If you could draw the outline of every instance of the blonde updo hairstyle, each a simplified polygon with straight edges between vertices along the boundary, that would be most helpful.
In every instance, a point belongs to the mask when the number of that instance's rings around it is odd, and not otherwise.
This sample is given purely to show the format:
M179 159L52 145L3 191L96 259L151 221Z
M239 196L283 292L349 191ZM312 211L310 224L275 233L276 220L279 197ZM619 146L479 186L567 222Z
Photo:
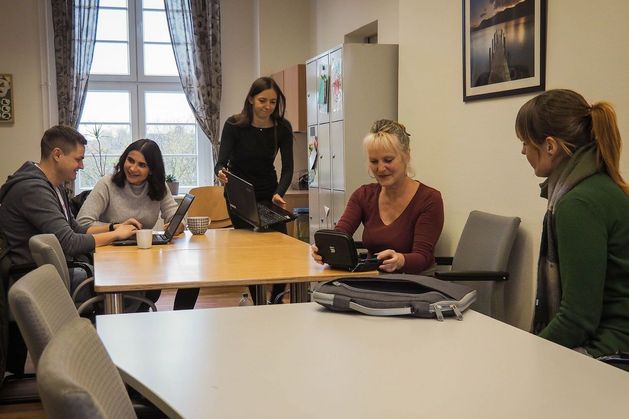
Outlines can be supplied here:
M406 166L407 177L415 177L414 169L410 166L410 135L406 130L405 126L395 121L385 119L381 119L374 122L370 129L370 132L365 137L363 141L363 148L367 156L370 150L378 149L392 152L401 156Z

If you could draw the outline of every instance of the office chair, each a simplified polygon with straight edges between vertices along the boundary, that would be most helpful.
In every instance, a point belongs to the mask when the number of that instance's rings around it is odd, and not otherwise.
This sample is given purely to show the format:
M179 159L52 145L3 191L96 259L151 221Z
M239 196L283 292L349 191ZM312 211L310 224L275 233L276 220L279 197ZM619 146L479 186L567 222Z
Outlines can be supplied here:
M87 309L96 303L104 300L104 295L98 295L90 298L82 302L77 301L81 291L86 287L93 287L94 281L90 265L80 262L67 262L59 241L54 234L40 234L30 238L29 243L29 247L33 258L37 265L52 264L57 270L65 285L68 292L71 292L71 282L68 267L78 267L84 269L87 274L87 278L80 284L76 288L72 294L72 300L76 304L79 315L83 314ZM150 299L139 296L126 294L123 298L139 301L148 305L153 311L157 311L155 304Z
M190 189L189 193L196 197L188 211L188 216L209 216L211 220L209 229L231 227L232 225L227 209L224 196L224 186L204 186Z
M53 335L59 331L63 325L79 317L78 313L65 285L55 267L51 265L44 265L25 275L10 288L8 295L9 305L26 343L36 369L41 355Z
M118 371L94 329L87 319L76 318L65 325L53 338L41 356L38 371L38 386L46 416L53 418L112 418L121 419L137 417Z
M479 211L472 211L465 225L455 252L454 257L436 257L436 265L451 265L451 269L447 271L435 271L434 277L444 280L462 282L478 291L477 301L471 308L484 314L496 316L498 306L502 307L504 299L504 282L510 277L507 271L510 254L517 235L518 228L521 221L519 217L509 217L496 215Z

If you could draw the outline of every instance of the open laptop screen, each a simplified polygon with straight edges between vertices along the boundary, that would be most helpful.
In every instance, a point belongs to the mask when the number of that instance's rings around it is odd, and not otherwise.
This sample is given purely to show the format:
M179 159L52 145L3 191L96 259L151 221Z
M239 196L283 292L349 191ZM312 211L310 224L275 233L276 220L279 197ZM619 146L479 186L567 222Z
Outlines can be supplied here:
M252 184L237 176L231 173L228 173L228 181L225 186L230 208L237 214L244 219L252 223L256 226L259 226L260 224L254 188Z
M190 194L186 194L183 199L172 218L167 229L166 229L164 233L166 237L170 240L174 235L179 225L183 220L191 204L194 199L194 196Z

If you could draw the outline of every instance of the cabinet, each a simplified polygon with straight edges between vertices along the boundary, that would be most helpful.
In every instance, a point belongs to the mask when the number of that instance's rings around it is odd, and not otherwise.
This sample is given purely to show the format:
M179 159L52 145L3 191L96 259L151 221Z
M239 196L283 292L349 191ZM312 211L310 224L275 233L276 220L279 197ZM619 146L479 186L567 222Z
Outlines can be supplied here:
M397 119L398 81L398 45L362 44L345 44L310 59L306 63L306 93L308 133L307 138L309 157L314 151L316 158L309 159L309 165L316 161L310 171L309 207L310 215L310 240L314 242L314 231L323 228L334 228L339 219L352 192L363 184L373 182L367 171L367 164L362 145L362 141L374 121L380 119ZM355 236L360 239L361 230Z
M286 100L285 118L291 123L294 132L305 132L307 127L306 102L306 68L304 64L297 64L271 75L280 87L285 96Z

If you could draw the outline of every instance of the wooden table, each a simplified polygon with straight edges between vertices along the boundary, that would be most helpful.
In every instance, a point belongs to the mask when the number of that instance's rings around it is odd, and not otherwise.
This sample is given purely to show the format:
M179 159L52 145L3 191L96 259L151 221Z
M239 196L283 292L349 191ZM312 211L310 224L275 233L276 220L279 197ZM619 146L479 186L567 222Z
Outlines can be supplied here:
M221 229L207 231L205 235L191 235L188 231L168 245L153 246L149 249L139 249L134 246L108 246L97 248L94 258L95 276L95 292L106 293L105 313L119 313L123 311L122 292L156 289L254 285L281 283L289 283L291 287L291 302L308 302L308 284L312 281L321 281L352 274L316 264L311 258L309 245L294 238L277 232L255 232L248 230Z
M101 316L97 317L97 330L124 380L171 417L200 418L441 418L460 416L467 418L555 418L578 419L626 417L629 410L629 374L475 312L466 311L463 321L404 318L383 318L330 312L313 303Z

